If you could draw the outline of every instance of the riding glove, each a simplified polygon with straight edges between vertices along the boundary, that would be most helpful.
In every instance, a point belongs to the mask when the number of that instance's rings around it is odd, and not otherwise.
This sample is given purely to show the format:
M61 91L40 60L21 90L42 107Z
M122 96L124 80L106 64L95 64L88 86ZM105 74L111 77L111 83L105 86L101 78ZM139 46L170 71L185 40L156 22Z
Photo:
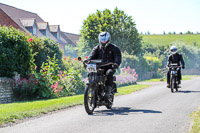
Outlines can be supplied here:
M113 66L114 69L118 69L118 67L119 67L117 63L114 63Z

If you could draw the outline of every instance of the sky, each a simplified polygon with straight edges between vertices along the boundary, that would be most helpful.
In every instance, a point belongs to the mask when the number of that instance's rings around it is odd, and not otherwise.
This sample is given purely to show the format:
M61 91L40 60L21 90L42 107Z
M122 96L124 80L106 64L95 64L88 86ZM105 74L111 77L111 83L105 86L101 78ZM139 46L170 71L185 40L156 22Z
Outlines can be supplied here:
M88 14L96 13L97 10L104 11L106 8L113 11L117 6L119 10L123 10L127 15L132 17L136 24L136 28L138 29L139 33L144 33L149 31L152 34L163 34L164 30L166 33L171 32L175 32L177 33L190 31L195 33L200 31L200 0L0 0L0 3L6 4L11 6L38 14L44 21L49 22L50 25L60 25L61 31L77 34L79 34L84 20L90 15Z

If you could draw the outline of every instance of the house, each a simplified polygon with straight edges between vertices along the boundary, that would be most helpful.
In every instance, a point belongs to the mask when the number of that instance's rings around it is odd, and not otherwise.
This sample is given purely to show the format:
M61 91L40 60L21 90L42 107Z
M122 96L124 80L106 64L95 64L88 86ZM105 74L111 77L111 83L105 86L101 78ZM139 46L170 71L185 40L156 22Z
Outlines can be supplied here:
M62 32L62 36L65 37L65 36L69 39L70 43L68 44L72 44L72 46L76 47L78 45L79 41L79 40L81 36L76 34L64 32Z
M77 44L80 37L80 35L73 34L65 32L62 32L60 29L60 25L49 25L49 23L44 21L42 18L35 13L34 13L20 9L4 4L0 3L0 25L11 26L22 31L30 33L38 37L48 37L54 40L59 43L59 47L64 51L65 51L65 45L71 45L75 47Z

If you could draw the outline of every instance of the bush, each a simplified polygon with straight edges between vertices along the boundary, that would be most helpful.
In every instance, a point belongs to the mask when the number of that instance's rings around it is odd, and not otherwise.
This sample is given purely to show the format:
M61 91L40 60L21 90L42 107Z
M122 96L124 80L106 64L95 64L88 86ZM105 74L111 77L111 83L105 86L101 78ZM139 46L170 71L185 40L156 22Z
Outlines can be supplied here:
M158 73L158 69L161 68L162 64L162 59L160 59L153 54L149 53L146 53L142 55L144 56L139 55L141 56L129 55L128 53L124 52L123 54L122 52L122 61L121 68L128 66L129 66L133 68L135 68L135 70L139 76L139 79L148 72L155 72L154 76L156 76L153 78L157 78L155 77L160 75L156 73Z
M136 74L135 69L131 69L129 65L126 69L126 67L120 69L120 75L116 75L116 80L117 86L123 86L128 85L135 84L138 78L138 74Z
M69 45L65 45L65 51L64 55L66 56L70 56L74 58L76 58L78 55L78 53L73 46Z
M32 37L31 46L33 50L34 55L35 53L34 59L34 63L35 63L37 67L37 71L38 73L42 65L42 63L47 61L48 56L52 58L53 58L54 54L56 54L56 59L58 59L58 63L61 68L62 64L62 53L59 49L59 44L53 40L52 40L48 38L38 38L34 36L33 38L33 36L29 36L31 39Z
M69 96L77 94L83 93L84 89L84 83L82 80L80 71L74 69L75 63L79 63L75 65L81 64L78 61L73 63L72 67L70 67L67 72L66 70L62 71L61 70L58 64L58 58L57 60L55 55L53 58L48 57L47 61L42 65L39 72L36 72L37 65L36 67L35 65L35 70L29 79L23 78L20 80L16 82L16 86L14 90L16 98L16 99L21 100L22 100L45 99L58 97ZM62 59L65 60L67 59Z
M33 57L31 50L30 46L29 48L29 43L27 42L27 38L24 34L24 33L12 27L1 27L0 25L0 77L12 77L14 74L14 72L18 72L21 75L25 77L31 72L32 61Z
M18 81L15 83L16 85L14 90L16 98L17 99L23 100L27 99L28 100L37 99L41 99L52 98L56 96L57 95L53 92L57 92L58 88L58 80L60 77L58 76L60 68L58 67L57 60L55 60L55 55L54 58L52 58L48 57L47 62L48 63L43 63L41 67L40 72L36 73L37 66L35 66L35 70L31 75L31 76L28 80L25 78L20 78L23 80ZM31 77L34 79L34 83L32 82L28 82L28 81ZM56 88L51 86L55 84Z
M37 97L37 93L39 89L38 82L36 78L32 73L31 75L28 79L24 78L21 78L16 81L15 82L15 86L13 90L14 91L15 99L16 100L31 100L36 98Z
M86 70L83 66L82 61L78 61L77 58L73 59L69 56L67 56L63 58L63 70L70 74L71 74L72 78L71 76L71 84L72 84L75 91L73 91L77 94L83 93L85 84L83 84L85 83L81 80L87 76L87 74Z

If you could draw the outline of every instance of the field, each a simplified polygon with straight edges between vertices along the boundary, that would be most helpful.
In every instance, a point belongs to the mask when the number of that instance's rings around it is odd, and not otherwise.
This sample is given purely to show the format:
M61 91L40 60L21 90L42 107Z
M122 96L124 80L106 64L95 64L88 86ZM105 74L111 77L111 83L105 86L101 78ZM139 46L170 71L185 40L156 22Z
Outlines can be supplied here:
M165 45L165 46L170 44L173 43L179 42L184 43L188 45L194 45L195 42L196 44L196 45L200 47L200 34L182 34L184 35L174 34L176 35L173 34L169 35L142 35L143 39L144 42L148 42L154 45Z

